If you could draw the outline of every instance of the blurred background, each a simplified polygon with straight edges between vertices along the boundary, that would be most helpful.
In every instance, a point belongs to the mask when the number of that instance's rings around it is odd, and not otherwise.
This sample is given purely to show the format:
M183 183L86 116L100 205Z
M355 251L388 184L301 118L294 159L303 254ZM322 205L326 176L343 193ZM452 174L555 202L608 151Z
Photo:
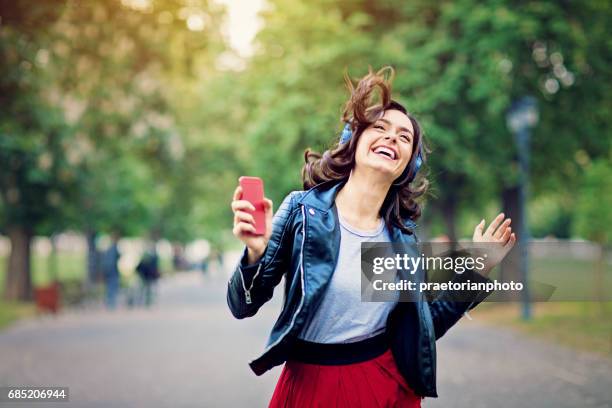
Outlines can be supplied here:
M232 216L229 204L240 174L263 177L266 194L277 206L288 192L300 189L304 148L328 149L339 135L341 110L347 96L342 74L357 78L386 64L395 67L394 96L419 118L431 151L427 168L431 186L419 225L421 240L466 238L483 216L488 222L501 210L512 217L522 242L547 243L558 251L515 250L510 257L525 278L534 273L562 274L593 289L591 301L485 304L439 343L440 400L426 400L424 406L488 407L539 406L612 406L612 264L609 252L612 211L611 117L612 3L605 0L568 1L274 0L47 0L43 2L1 0L0 11L0 386L59 385L70 387L73 404L93 406L225 406L266 405L280 370L255 378L246 363L260 354L282 301L275 299L252 321L234 321L225 304L225 286L242 246L231 234Z

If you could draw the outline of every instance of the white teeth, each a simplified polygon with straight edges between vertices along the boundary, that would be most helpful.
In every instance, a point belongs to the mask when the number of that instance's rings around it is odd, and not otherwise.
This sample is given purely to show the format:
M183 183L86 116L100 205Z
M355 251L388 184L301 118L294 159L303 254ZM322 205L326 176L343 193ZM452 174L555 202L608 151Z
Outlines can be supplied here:
M378 154L381 153L385 153L391 158L395 160L396 156L394 151L391 149L387 148L383 146L380 146L373 151Z

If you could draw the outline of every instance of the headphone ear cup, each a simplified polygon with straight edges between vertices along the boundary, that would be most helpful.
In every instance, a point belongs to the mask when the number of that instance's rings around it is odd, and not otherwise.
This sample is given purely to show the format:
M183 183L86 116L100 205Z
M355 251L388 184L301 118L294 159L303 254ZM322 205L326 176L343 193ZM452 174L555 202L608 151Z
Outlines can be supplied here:
M415 163L415 169L413 175L406 180L409 183L413 181L421 168L423 163L421 152L419 150ZM400 177L397 178L400 180L404 180L407 176L408 172L409 174L410 169L408 166L404 171ZM401 185L405 182L403 181L399 183L392 183L397 186Z
M421 167L423 162L421 153L420 150L416 159L415 168L415 177Z
M352 132L350 123L346 122L340 137L340 142L338 143L343 144L349 142L352 136Z
M416 177L421 167L423 162L422 157L420 149L415 162L415 168L414 172L410 178L409 178L408 182L412 182Z

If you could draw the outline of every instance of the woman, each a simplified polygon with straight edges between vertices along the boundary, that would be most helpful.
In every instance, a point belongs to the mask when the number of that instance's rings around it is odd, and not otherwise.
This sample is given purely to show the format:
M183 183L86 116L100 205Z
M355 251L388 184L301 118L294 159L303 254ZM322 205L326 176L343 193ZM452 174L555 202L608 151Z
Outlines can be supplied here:
M254 235L253 217L246 211L255 209L250 203L241 199L241 188L237 188L233 196L234 233L247 247L228 285L227 303L236 319L254 315L262 304L271 298L275 287L285 275L283 308L272 330L264 353L249 364L257 376L277 365L286 362L270 402L271 407L322 407L385 406L419 407L424 396L436 397L435 364L435 341L483 298L471 297L469 302L456 302L456 294L444 293L434 300L419 299L411 302L361 302L360 244L368 241L414 244L416 223L421 211L416 199L426 191L427 183L424 177L415 178L426 157L421 129L415 118L400 104L391 99L390 80L384 79L384 70L366 75L356 86L347 77L347 85L351 94L343 113L345 128L340 141L322 155L306 150L303 174L304 190L287 195L273 219L271 201L265 198L266 232L262 237ZM484 219L474 230L474 241L498 244L502 255L489 261L482 273L486 275L512 247L516 239L509 226L510 220L500 213L485 231ZM486 281L485 276L471 270L455 277L456 281ZM377 88L380 94L380 104L371 103Z

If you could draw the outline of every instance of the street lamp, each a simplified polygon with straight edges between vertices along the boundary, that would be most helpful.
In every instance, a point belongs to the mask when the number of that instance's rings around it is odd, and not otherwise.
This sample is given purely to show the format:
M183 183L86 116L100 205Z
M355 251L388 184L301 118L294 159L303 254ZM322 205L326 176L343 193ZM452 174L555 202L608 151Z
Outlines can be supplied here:
M529 232L526 219L526 210L527 188L529 180L530 134L533 127L537 124L539 117L536 98L529 96L525 96L514 101L511 106L506 115L507 125L513 134L517 150L520 168L518 192L519 196L518 205L519 220L518 221L519 242L520 260L519 266L520 274L524 284L522 294L522 318L528 321L531 317L531 313L530 296L528 282L529 259L528 254Z

